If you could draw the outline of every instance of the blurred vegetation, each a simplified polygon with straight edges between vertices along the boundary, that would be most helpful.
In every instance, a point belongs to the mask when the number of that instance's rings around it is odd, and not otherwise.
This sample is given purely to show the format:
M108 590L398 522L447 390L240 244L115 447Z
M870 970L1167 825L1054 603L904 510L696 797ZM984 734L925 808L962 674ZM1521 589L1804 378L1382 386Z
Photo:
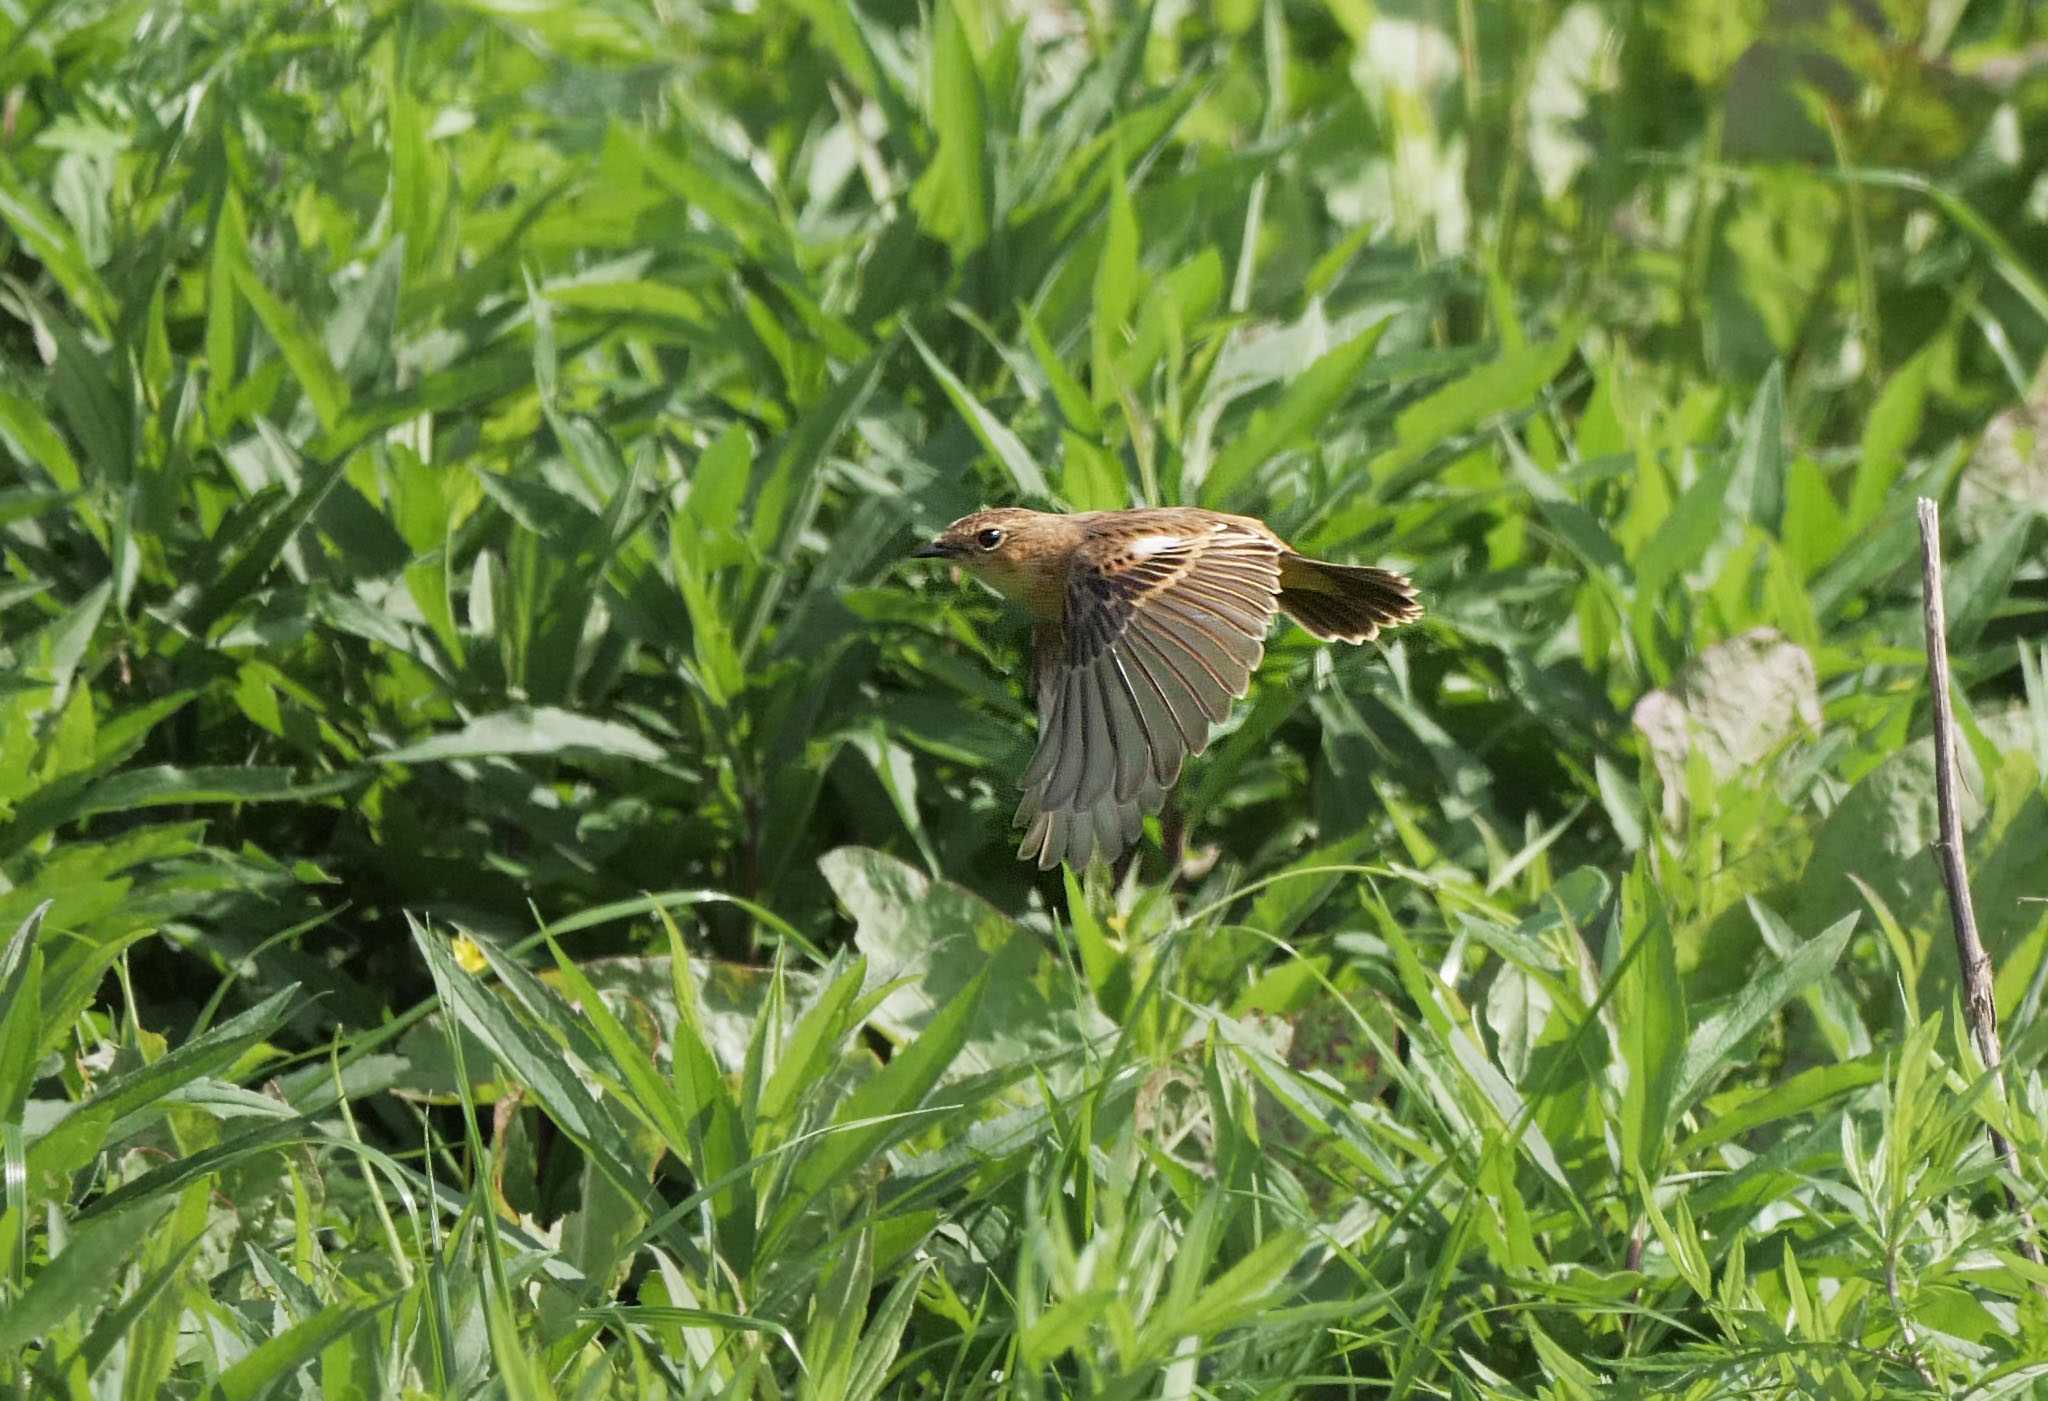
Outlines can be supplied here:
M2046 1222L2048 895L2048 16L2023 0L1013 5L975 1L71 4L0 13L0 998L0 1356L20 1396L541 1396L2048 1395L2048 1324L2003 1189ZM902 556L938 524L991 501L1086 509L1181 501L1258 514L1308 552L1410 569L1430 616L1380 649L1329 650L1277 633L1248 702L1179 788L1190 861L1148 844L1122 884L1041 876L1014 860L1008 820L1032 737L1020 624L988 596ZM1957 1028L1953 953L1936 872L1913 497L1943 500L1973 870L2009 1045L2002 1091ZM1984 1147L1986 1123L2015 1138L2026 1177L2008 1180Z

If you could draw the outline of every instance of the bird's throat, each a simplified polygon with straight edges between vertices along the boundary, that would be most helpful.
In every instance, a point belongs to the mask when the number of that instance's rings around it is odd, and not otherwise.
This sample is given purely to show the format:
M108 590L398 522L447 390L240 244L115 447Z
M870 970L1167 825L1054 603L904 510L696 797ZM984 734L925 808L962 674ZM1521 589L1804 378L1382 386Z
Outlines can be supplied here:
M1039 621L1057 621L1064 615L1066 586L1065 570L1047 558L1015 560L992 558L975 562L972 571L983 583Z

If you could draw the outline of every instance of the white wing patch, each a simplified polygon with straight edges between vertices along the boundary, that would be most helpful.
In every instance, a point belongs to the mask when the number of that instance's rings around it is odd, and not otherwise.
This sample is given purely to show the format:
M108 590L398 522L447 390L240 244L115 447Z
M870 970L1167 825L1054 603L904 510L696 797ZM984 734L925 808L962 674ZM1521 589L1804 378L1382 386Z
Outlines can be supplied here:
M1142 558L1147 558L1160 554L1185 548L1188 543L1184 537L1169 535L1153 535L1139 538L1128 543L1127 548L1132 555Z

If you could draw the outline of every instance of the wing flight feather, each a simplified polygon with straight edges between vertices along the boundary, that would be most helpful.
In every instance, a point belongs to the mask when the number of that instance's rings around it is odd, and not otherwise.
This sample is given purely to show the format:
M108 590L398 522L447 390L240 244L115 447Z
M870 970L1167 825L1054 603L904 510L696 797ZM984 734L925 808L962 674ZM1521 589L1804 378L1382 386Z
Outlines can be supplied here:
M1138 838L1144 814L1157 810L1188 757L1205 749L1211 724L1225 719L1263 655L1264 636L1278 605L1280 548L1274 541L1225 522L1204 522L1200 529L1174 528L1107 535L1086 542L1071 565L1063 617L1042 627L1038 640L1040 744L1026 772L1019 820L1026 829L1019 855L1043 867L1113 859Z

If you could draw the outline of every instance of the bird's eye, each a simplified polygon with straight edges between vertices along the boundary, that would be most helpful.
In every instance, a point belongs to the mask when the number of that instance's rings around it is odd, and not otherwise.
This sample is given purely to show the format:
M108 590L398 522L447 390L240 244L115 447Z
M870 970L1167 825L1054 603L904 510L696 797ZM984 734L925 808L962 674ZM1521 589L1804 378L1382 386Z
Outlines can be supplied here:
M996 528L986 528L977 533L975 537L975 542L979 548L985 551L991 551L999 547L1005 538L1003 530Z

